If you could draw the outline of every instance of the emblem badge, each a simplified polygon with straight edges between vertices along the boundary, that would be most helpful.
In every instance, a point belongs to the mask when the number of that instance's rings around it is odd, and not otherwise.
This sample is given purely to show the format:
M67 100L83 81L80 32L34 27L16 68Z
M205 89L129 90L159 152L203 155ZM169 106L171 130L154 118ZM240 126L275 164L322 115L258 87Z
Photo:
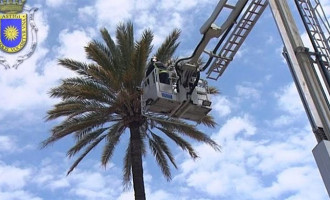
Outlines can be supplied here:
M0 3L0 64L4 66L6 69L11 68L17 68L21 63L32 55L35 50L37 42L36 35L37 37L37 28L34 21L34 13L38 10L35 8L29 9L25 9L24 6L27 0L1 0ZM13 62L11 66L9 61Z

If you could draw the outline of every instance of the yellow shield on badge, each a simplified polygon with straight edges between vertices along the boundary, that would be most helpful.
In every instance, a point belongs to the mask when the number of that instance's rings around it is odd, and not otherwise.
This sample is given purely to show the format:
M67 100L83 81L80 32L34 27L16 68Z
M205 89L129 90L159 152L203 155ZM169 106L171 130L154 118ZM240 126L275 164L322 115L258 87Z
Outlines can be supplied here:
M0 15L0 49L8 53L15 53L21 50L26 45L27 39L27 14L2 14L4 15Z

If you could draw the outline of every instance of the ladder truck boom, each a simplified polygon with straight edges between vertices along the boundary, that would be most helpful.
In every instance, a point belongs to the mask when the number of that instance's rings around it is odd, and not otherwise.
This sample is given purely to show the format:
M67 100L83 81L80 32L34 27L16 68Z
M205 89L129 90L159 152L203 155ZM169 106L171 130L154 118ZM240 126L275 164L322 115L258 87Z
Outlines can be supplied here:
M286 59L299 94L318 143L313 152L317 164L327 190L330 197L330 86L330 26L319 0L293 0L296 6L311 42L312 48L308 50L304 45L289 6L286 0L238 0L234 1L220 0L211 15L200 29L202 37L191 56L180 59L170 66L170 84L159 83L156 69L143 81L142 86L144 93L142 97L142 112L152 114L158 114L169 117L181 118L199 122L211 111L211 103L208 93L207 81L200 78L200 73L205 71L206 77L217 81L226 69L251 31L268 4L272 13L284 45L283 55ZM206 50L215 39L216 44L213 50ZM205 54L208 58L203 66L200 61ZM219 19L225 19L219 24Z
M157 69L146 77L142 84L144 93L142 96L142 112L149 116L157 114L164 115L170 117L181 118L199 122L211 111L211 103L208 91L207 81L200 78L200 73L208 69L208 78L217 79L226 68L237 52L268 4L268 0L236 0L234 4L230 1L226 0L220 0L211 15L200 29L202 37L191 56L177 60L174 65L169 67L171 69L169 72L171 79L169 84L165 84L160 82L157 76ZM216 40L216 46L211 50L206 50L210 42ZM202 66L200 60L203 55L209 56L207 62ZM216 73L216 78L211 77ZM219 22L220 18L225 20Z
M330 197L330 123L329 72L330 49L329 47L330 27L321 5L318 0L294 0L312 44L312 51L305 47L299 34L293 17L286 1L282 0L269 0L270 7L285 47L283 53L286 58L298 91L314 133L318 143L314 149L313 154L319 169L322 178Z
M185 101L182 102L175 111L171 113L170 117L177 117L186 111L185 109L191 100L192 96L190 95L194 90L200 77L199 73L208 69L208 78L217 80L233 58L239 49L268 4L267 0L242 0L236 1L236 4L229 4L227 0L223 0L219 2L211 15L200 29L200 32L203 36L193 53L190 57L179 59L175 64L175 68L179 78L177 86L181 94L185 96ZM217 39L217 45L211 50L205 49L212 39ZM208 59L204 66L201 66L199 62L201 56L206 54ZM222 17L229 12L227 17L220 26L215 23L218 18ZM215 78L211 75L216 74ZM220 52L217 51L222 47ZM209 67L212 62L211 68Z

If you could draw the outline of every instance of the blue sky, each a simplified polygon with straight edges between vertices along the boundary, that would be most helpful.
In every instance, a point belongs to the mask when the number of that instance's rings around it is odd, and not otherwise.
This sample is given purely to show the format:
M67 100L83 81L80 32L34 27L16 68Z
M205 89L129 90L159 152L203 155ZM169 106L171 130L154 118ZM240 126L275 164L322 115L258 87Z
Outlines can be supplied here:
M108 199L125 200L134 199L132 190L123 191L121 175L123 150L127 144L124 137L106 171L99 163L100 149L95 149L78 167L71 175L66 176L66 172L74 160L66 158L66 151L73 143L72 138L67 138L43 150L39 150L40 142L50 134L50 128L59 121L44 122L45 113L59 100L49 98L48 91L59 83L59 79L75 75L57 65L57 59L65 57L81 60L86 60L83 48L90 40L100 38L99 29L105 26L113 35L117 22L133 21L137 38L144 28L151 28L155 34L154 44L156 48L168 33L175 28L182 29L181 44L176 55L182 57L190 55L200 39L199 28L212 12L218 1L200 0L142 0L102 1L28 0L26 6L39 8L35 16L38 29L38 46L32 57L22 63L17 70L0 68L0 200L99 200ZM145 180L147 199L154 200L208 200L229 199L252 200L256 199L269 200L276 199L299 200L322 200L328 197L312 154L317 141L314 137L288 68L281 54L283 45L268 7L233 61L223 75L218 81L209 81L209 84L218 87L222 94L213 98L213 108L212 113L219 125L213 130L198 126L222 146L222 152L216 152L208 146L193 142L200 158L194 161L178 148L173 146L178 166L177 170L173 169L173 180L168 182L162 177L161 172L150 155L144 160ZM330 2L323 0L325 12L330 14ZM307 34L301 29L302 37L308 46Z

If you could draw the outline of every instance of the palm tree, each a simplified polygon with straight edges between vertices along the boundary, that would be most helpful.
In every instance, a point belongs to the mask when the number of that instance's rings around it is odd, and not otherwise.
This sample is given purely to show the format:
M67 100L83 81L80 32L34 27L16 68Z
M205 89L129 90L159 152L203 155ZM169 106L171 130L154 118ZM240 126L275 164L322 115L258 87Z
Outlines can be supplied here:
M193 125L178 119L169 119L160 116L151 118L146 117L141 114L141 108L140 97L142 92L138 89L144 77L144 72L147 65L152 48L153 33L148 29L143 32L140 40L134 42L133 31L133 24L129 22L116 27L116 44L106 29L100 30L103 42L95 40L89 43L85 48L87 56L93 62L85 63L70 59L60 59L59 64L77 73L78 76L62 80L61 84L50 91L50 97L61 98L61 102L57 103L47 114L46 120L53 120L59 118L63 118L62 122L52 128L50 136L41 143L43 148L69 135L73 135L76 140L74 146L67 151L67 157L74 157L78 152L82 152L66 173L70 174L85 156L102 141L105 141L101 158L102 165L106 166L113 154L114 150L122 135L126 133L130 134L123 165L123 182L125 186L129 185L133 178L133 186L136 200L145 199L142 159L146 152L146 143L150 149L167 180L171 180L171 174L168 162L172 163L175 168L177 167L172 152L160 134L166 135L184 150L193 158L197 158L197 154L191 145L180 136L187 136L201 142L211 145L214 149L219 150L219 146L205 134L196 129ZM169 35L156 52L155 56L161 61L166 61L170 59L179 45L177 41L181 31L175 29ZM211 117L207 116L201 122L210 127L214 127L215 123Z

